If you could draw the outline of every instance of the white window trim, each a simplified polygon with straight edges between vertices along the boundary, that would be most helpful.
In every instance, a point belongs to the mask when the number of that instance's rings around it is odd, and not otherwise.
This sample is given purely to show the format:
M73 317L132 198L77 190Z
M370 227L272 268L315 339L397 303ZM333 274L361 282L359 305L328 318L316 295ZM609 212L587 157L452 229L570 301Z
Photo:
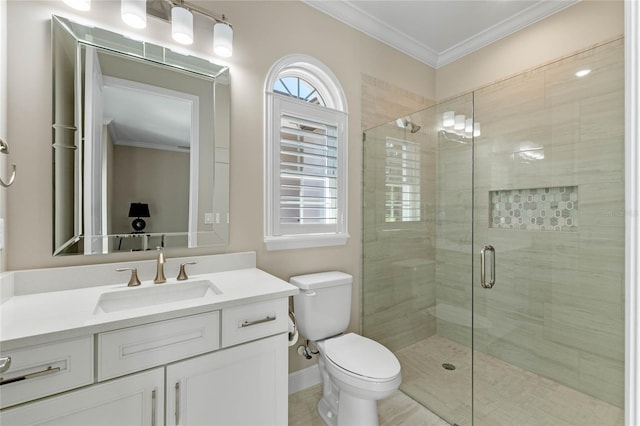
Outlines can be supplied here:
M268 250L278 250L345 245L349 237L347 230L348 221L347 206L347 188L348 184L347 171L347 105L343 90L334 74L323 64L314 58L304 55L287 55L274 64L268 74L265 84L265 98L264 191L264 241ZM345 115L340 123L339 136L340 140L339 151L339 165L338 194L339 222L336 226L336 232L281 235L275 235L275 221L279 214L275 209L280 208L274 197L277 191L275 187L279 176L279 155L276 155L276 143L279 139L279 127L275 128L275 112L274 104L286 105L286 107L299 108L296 112L304 116L304 109L308 106L306 102L273 93L272 89L276 81L285 76L298 77L304 79L316 88L326 102L326 108Z

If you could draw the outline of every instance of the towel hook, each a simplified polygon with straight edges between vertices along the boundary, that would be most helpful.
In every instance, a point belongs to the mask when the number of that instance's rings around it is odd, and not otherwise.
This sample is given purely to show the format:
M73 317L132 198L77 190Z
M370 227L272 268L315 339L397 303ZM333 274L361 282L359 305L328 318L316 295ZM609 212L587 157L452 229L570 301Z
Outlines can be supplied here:
M15 179L16 173L16 165L14 164L10 167L12 167L12 173L8 183L5 183L0 177L0 185L3 187L7 188L12 185ZM8 144L1 138L0 139L0 154L8 154L9 152Z

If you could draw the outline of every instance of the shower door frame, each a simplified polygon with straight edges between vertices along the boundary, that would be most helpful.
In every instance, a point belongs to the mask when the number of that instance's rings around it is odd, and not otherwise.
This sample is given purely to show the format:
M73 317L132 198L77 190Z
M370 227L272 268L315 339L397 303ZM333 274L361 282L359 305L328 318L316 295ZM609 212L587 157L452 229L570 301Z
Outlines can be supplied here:
M625 218L626 239L625 244L625 384L625 424L631 426L640 424L640 292L638 288L640 284L638 262L640 255L640 127L639 123L640 107L640 67L638 63L640 59L640 5L635 1L626 0L624 5L625 27L625 206L626 213Z

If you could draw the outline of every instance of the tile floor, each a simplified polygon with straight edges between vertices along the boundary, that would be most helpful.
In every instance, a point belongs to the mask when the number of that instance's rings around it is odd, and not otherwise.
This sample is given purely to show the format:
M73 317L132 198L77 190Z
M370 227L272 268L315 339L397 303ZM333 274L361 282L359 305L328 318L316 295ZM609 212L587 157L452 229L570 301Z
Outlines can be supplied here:
M400 390L389 398L379 402L378 407L380 426L448 426L448 423L443 420L404 394ZM322 394L321 384L312 387L289 396L289 426L326 426L317 411L317 404Z
M476 364L484 366L481 371L476 371L474 378L475 394L475 426L616 426L624 424L624 410L544 378L477 351L474 355ZM469 348L439 336L433 336L396 352L403 369L403 382L401 390L389 398L378 403L380 426L444 426L455 423L461 426L471 425L471 373ZM322 386L318 385L289 396L289 426L325 426L317 412L317 401L321 398ZM441 365L446 362L455 364L456 370L445 370ZM425 401L433 412L425 408L415 400Z

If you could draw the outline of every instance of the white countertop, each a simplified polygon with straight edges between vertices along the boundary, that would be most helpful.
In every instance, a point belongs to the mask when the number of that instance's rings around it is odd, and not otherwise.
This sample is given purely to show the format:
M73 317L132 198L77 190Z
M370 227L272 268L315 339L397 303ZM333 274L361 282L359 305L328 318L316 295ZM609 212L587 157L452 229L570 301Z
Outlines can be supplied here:
M28 346L132 326L267 300L286 297L297 294L299 290L285 281L254 267L193 275L186 281L167 280L165 284L153 284L152 280L143 281L140 287L127 287L125 283L19 295L14 295L3 302L0 306L0 343L2 351ZM199 280L208 280L222 293L207 297L190 299L105 313L96 310L100 297L104 293L122 290L126 291L155 286L179 286Z

